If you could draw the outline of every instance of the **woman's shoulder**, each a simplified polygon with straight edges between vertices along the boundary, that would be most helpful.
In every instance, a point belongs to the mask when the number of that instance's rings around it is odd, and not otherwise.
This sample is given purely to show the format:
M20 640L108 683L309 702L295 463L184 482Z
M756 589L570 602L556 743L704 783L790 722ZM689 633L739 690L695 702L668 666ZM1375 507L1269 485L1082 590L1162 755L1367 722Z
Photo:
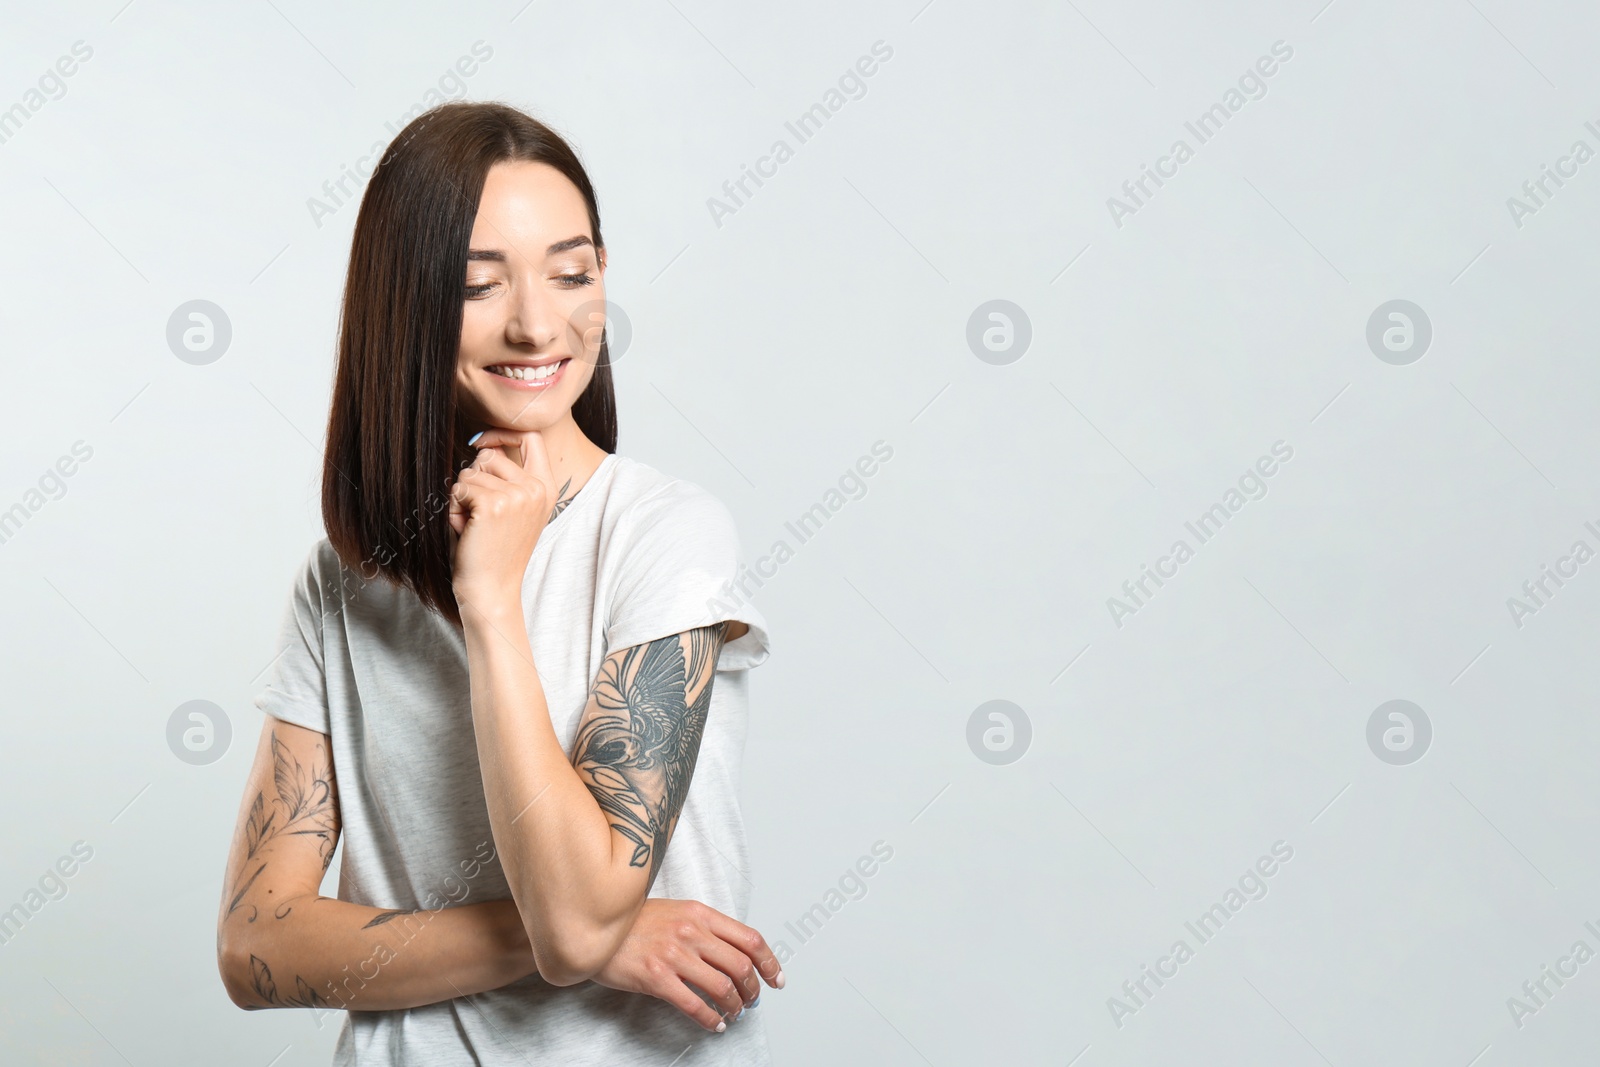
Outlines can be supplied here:
M376 585L377 569L370 561L360 565L354 565L342 558L325 535L313 543L305 551L295 569L295 583L298 595L307 600L317 602L323 616L337 611L345 604Z
M324 536L315 541L306 552L301 565L303 574L323 585L337 585L354 579L355 570L340 557L328 538Z
M610 500L618 515L636 519L661 520L673 517L687 521L708 518L720 519L729 514L719 498L696 482L664 472L645 462L619 454L615 454L615 469L609 494Z

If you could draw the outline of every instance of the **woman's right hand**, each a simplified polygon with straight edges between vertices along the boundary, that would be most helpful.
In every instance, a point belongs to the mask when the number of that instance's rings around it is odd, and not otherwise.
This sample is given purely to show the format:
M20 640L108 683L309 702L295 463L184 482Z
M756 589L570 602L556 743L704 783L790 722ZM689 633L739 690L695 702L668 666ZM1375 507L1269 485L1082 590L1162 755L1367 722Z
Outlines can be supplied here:
M610 988L650 995L669 1003L707 1030L720 1032L760 995L760 979L777 989L786 984L778 961L759 932L698 901L647 897L639 914L618 952L592 980ZM720 1016L688 984L704 991L723 1011Z
M509 600L520 613L522 586L532 551L549 520L556 495L542 436L538 431L517 432L492 427L471 439L478 451L472 464L459 472L451 486L448 520L455 535L452 557L452 583L459 602L485 610ZM515 448L519 459L513 462L508 453Z

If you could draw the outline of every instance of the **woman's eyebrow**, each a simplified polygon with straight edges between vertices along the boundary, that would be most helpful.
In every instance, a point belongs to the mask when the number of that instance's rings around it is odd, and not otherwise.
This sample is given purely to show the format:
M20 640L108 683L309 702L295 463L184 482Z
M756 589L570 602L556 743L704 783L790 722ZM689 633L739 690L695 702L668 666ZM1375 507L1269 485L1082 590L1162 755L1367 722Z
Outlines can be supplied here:
M592 241L588 235L577 235L550 245L546 251L546 256L552 256L581 246L592 246ZM484 261L505 262L507 258L505 253L497 249L469 249L467 257L469 261Z
M549 246L546 251L547 256L554 255L582 246L592 246L592 241L588 235L581 234L555 243Z

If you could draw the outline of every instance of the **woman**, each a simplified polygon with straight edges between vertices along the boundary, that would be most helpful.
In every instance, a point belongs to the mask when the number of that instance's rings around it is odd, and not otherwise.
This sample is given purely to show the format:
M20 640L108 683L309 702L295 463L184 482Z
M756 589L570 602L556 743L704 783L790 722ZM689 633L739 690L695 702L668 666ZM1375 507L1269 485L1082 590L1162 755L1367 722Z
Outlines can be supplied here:
M761 979L781 988L782 971L760 934L731 917L746 914L745 846L737 801L748 671L769 653L764 618L730 591L739 549L730 513L702 488L615 453L616 415L603 321L605 256L593 187L569 145L541 123L503 104L450 103L418 117L390 145L362 198L346 285L322 492L327 538L312 550L293 589L273 678L256 703L267 715L239 816L218 922L219 969L238 1006L346 1010L336 1064L768 1063L757 1000ZM340 834L345 842L338 899L317 895Z

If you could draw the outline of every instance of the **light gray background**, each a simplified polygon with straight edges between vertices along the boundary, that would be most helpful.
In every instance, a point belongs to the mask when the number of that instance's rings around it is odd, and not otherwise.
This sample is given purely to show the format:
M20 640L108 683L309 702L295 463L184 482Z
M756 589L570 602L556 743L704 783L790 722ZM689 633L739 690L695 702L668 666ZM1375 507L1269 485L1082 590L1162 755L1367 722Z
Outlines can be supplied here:
M775 653L753 676L747 789L755 926L794 949L788 989L762 998L778 1063L1548 1065L1593 1062L1600 962L1589 962L1519 1028L1506 1002L1580 940L1600 951L1596 706L1600 562L1590 562L1519 628L1506 601L1600 522L1593 312L1600 160L1590 162L1519 228L1506 201L1600 122L1595 11L1506 0L1298 3L824 3L793 10L712 1L334 7L295 0L221 4L7 5L0 108L12 106L79 39L94 55L0 150L3 243L0 510L12 506L79 439L94 456L0 548L6 729L0 739L0 909L12 906L80 838L95 856L0 952L0 1059L17 1064L326 1064L336 1031L297 1011L240 1012L214 971L214 923L226 850L261 716L252 708L295 566L320 531L316 494L336 317L355 204L315 226L306 205L480 39L493 48L466 95L522 105L572 138L596 182L611 259L607 288L635 331L617 372L623 452L708 487L733 510L752 561L880 438L894 456L759 593ZM1106 604L1280 438L1294 458L1134 616L1116 626ZM881 39L894 55L737 213L717 227L706 204ZM164 340L168 315L193 298L216 302L232 321L232 347L205 367L180 362ZM1367 349L1367 317L1392 298L1420 304L1435 333L1423 359L1395 367ZM1367 747L1367 718L1391 698L1417 702L1435 733L1421 761L1393 767ZM172 710L200 698L226 710L234 744L207 766L181 763L164 740ZM992 298L1023 307L1034 337L1020 361L996 367L968 349L967 317ZM994 698L1016 702L1033 726L1024 758L995 767L967 747L968 716ZM1184 129L1279 39L1295 53L1212 141L1199 146ZM1295 854L1207 945L1185 930L1279 839ZM786 930L881 839L894 857L804 946ZM1182 136L1196 155L1119 229L1105 201ZM1106 1002L1181 937L1196 955L1119 1028Z

